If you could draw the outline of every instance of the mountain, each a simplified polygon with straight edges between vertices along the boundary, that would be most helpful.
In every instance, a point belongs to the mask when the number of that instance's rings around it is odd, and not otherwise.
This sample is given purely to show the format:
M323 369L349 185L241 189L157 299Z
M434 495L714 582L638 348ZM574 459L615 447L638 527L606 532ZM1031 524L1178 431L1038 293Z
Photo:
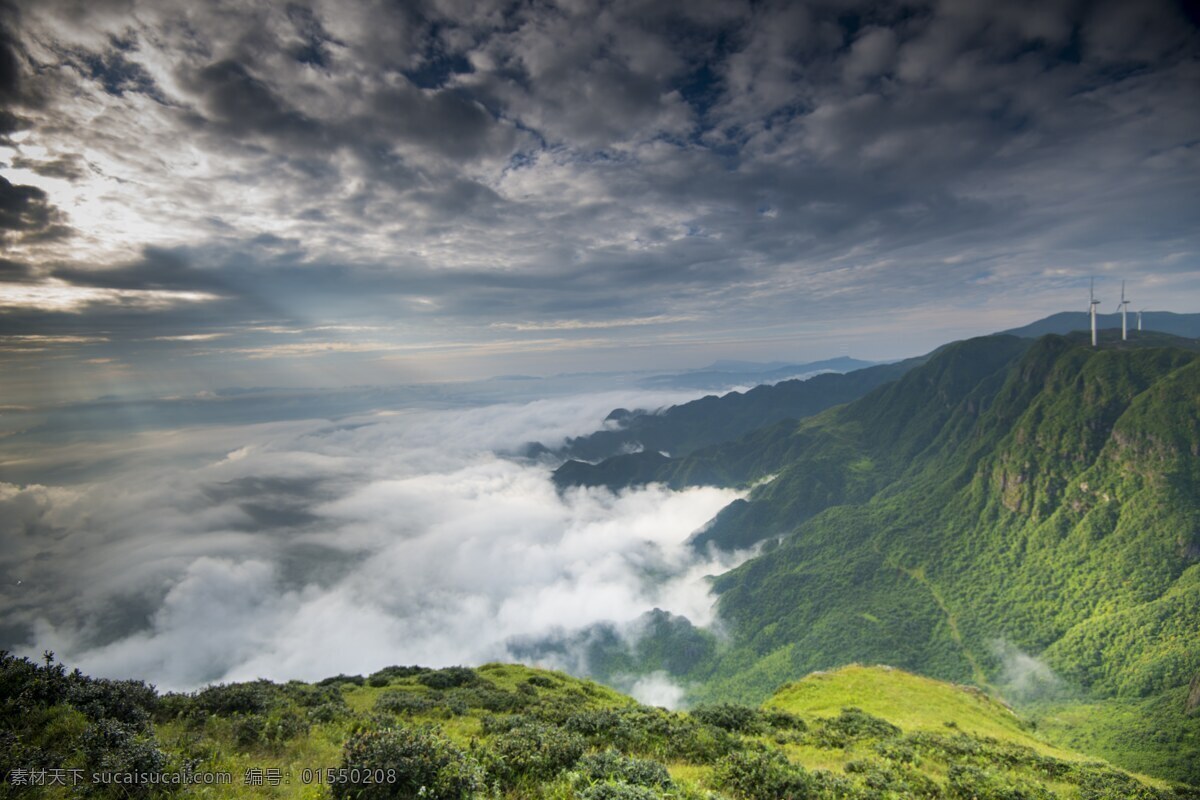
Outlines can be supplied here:
M704 447L730 441L750 432L787 419L803 419L831 407L855 400L873 389L898 378L912 368L927 361L931 354L893 363L876 365L846 357L794 365L719 360L706 370L641 379L642 385L679 388L716 388L740 384L759 384L745 392L730 392L720 397L713 395L658 411L615 409L604 422L604 429L570 440L557 452L563 458L588 462L641 451L682 456ZM1144 312L1142 332L1136 331L1136 316L1130 315L1130 346L1155 342L1161 333L1190 338L1200 337L1200 314L1177 314L1170 312ZM1000 334L1029 339L1052 333L1062 335L1089 329L1088 314L1080 312L1062 312ZM595 473L592 478L583 477L587 471L569 465L562 482L603 485L611 482ZM1097 316L1106 337L1119 336L1120 314ZM645 466L654 458L629 458L629 464L649 479ZM804 379L782 380L800 374L827 370L842 374L820 374Z
M1140 777L1046 742L1023 720L984 694L881 667L852 667L784 686L760 708L723 704L696 707L689 713L652 708L600 685L555 672L508 664L445 668L387 667L369 676L339 676L315 683L258 681L205 687L195 693L160 695L141 682L100 680L0 654L0 683L5 689L0 725L6 796L67 797L86 787L87 797L244 797L466 800L481 798L604 800L693 800L827 797L860 800L888 797L1045 798L1060 796L1177 800L1200 797L1190 789ZM61 791L40 785L53 778L66 784Z
M1090 330L1090 315L1086 312L1060 312L1022 327L1008 330L1002 333L1032 338L1048 334L1066 335L1072 332ZM1158 332L1188 338L1200 337L1200 314L1182 314L1160 311L1144 311L1142 315L1143 333ZM1097 329L1114 329L1119 331L1121 327L1121 314L1097 314ZM1131 337L1137 337L1137 312L1130 312L1127 317L1127 326Z
M719 389L731 387L775 383L782 380L809 377L816 373L831 372L843 373L874 366L876 363L848 357L838 357L820 361L796 364L781 362L760 363L737 361L718 361L709 367L682 373L650 376L639 380L639 385L648 388Z
M859 399L798 422L781 422L730 442L621 472L623 458L560 469L559 477L620 486L635 480L755 486L746 499L729 507L696 539L698 545L738 547L767 542L765 552L713 581L728 642L716 658L686 676L703 684L700 696L761 700L780 682L851 662L883 662L935 677L973 683L1038 706L1054 733L1131 768L1200 784L1200 715L1186 708L1200 668L1200 343L1158 333L1121 343L1118 332L1106 331L1098 350L1087 346L1087 336L986 337L948 345L923 364Z
M566 458L593 461L623 452L642 451L655 454L661 451L676 455L690 453L698 448L736 438L750 431L784 419L799 419L860 397L867 392L898 377L927 358L923 356L894 363L868 367L843 374L825 373L803 380L791 380L769 385L761 385L744 392L731 392L721 397L712 395L654 413L615 409L605 422L607 427L592 434L568 440L559 453Z

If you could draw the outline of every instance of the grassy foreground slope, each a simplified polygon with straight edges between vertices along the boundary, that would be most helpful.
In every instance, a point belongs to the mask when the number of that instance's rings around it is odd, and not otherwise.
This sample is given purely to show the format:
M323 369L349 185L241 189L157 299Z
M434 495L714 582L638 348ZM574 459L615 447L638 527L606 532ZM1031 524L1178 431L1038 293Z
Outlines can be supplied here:
M143 683L98 680L4 655L0 661L0 797L241 797L430 800L783 800L791 798L1057 798L1198 798L1195 791L1135 776L1044 743L1007 709L977 693L886 668L851 668L786 686L761 709L731 705L701 706L686 714L643 706L598 684L520 665L488 664L476 669L391 667L365 678L341 675L315 684L256 682L212 686L189 695L158 695ZM229 777L178 784L119 782L114 776L139 774ZM43 785L56 770L83 778L73 786Z

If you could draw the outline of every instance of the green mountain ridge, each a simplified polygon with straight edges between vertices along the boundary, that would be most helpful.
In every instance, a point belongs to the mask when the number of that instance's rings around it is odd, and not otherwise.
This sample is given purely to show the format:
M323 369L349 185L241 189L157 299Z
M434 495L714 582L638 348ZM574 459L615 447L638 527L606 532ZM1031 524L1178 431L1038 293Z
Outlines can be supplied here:
M1184 711L1190 685L1200 673L1200 363L1196 342L1154 333L1125 343L1108 331L1097 351L1081 335L1044 337L1032 342L1009 336L985 337L948 346L895 382L803 421L779 423L737 440L623 474L610 463L592 467L610 486L657 479L675 486L709 483L746 486L766 479L695 538L698 545L737 547L768 541L767 551L714 581L730 644L688 674L699 696L759 701L784 680L851 662L888 663L930 676L991 687L1039 706L1064 740L1090 741L1094 751L1132 768L1200 784L1200 718ZM1028 690L1012 661L1032 666L1042 679L1041 694ZM1096 712L1072 728L1070 708L1086 705ZM1155 735L1132 739L1120 732L1144 730Z
M856 399L872 389L895 379L927 358L923 356L894 363L872 366L843 373L825 373L802 380L789 380L770 385L757 386L745 392L730 392L720 397L711 395L653 413L617 409L608 417L613 427L568 440L560 450L564 457L589 461L602 459L636 448L648 456L655 456L661 451L682 456L699 448L733 439L772 422L811 415L835 405Z

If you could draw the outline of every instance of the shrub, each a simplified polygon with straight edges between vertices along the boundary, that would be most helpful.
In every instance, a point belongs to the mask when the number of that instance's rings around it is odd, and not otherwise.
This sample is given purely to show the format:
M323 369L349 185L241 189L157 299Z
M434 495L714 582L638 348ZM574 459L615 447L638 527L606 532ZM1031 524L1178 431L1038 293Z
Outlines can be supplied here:
M702 723L714 726L732 732L756 732L761 729L761 721L759 712L751 707L732 704L700 705L691 712L692 717Z
M396 714L410 714L423 712L432 709L436 704L435 699L426 694L414 692L400 691L389 691L381 694L377 699L374 707L377 711Z
M88 773L139 773L150 774L163 772L167 765L167 757L155 745L153 739L139 735L131 726L111 720L102 720L88 727L81 738L81 748ZM159 787L146 783L121 787L133 794L147 794Z
M311 707L308 711L308 716L311 721L315 723L329 723L341 718L348 713L348 708L344 703L340 704L330 703L324 703Z
M1147 786L1129 776L1104 767L1099 767L1082 765L1079 783L1081 800L1161 800L1165 800L1173 795ZM1178 796L1190 796L1180 792Z
M530 698L517 693L484 686L475 686L452 689L446 694L449 703L459 702L470 708L478 708L497 713L512 712L523 709L530 704Z
M192 704L195 708L215 715L252 714L264 713L279 702L283 695L282 688L269 681L260 680L254 682L214 685L201 690L194 695Z
M467 667L455 666L433 671L425 672L417 676L417 681L430 688L437 689L446 689L477 684L484 681L475 670Z
M112 719L143 730L146 726L158 700L156 690L142 681L95 679L73 674L67 694L68 701L92 720Z
M888 739L900 736L901 730L887 721L871 715L857 708L843 708L839 716L823 720L812 738L819 747L834 748L842 748L856 740L873 738L880 739Z
M959 764L951 764L948 774L948 787L950 796L967 800L1053 800L1054 795L1043 787L1027 782L1007 777L991 769Z
M579 734L591 740L612 744L614 739L618 738L617 731L623 726L628 727L625 717L612 710L602 709L579 712L570 716L562 724L568 730Z
M667 769L658 762L627 757L614 750L610 749L600 753L584 756L579 762L577 768L581 775L590 781L616 781L639 786L656 787L669 787L672 782Z
M445 737L429 729L389 728L358 733L348 740L343 749L343 768L371 778L356 782L340 781L332 785L332 796L337 800L409 800L420 797L430 800L466 800L483 788L482 773L478 765ZM377 775L382 781L373 780Z
M346 684L361 686L365 683L366 679L360 675L353 675L339 674L339 675L323 679L317 682L318 687L336 686Z
M765 723L773 728L780 730L791 730L803 732L808 730L808 724L800 717L785 711L775 710L769 710L761 713L762 718Z
M234 722L232 729L234 741L239 747L256 747L264 742L264 731L266 724L265 718L259 714L240 715Z
M561 771L574 765L584 753L585 745L583 738L577 734L558 727L539 722L528 722L512 729L492 744L490 770L500 781L511 784L523 779L544 780L551 779Z
M800 800L819 797L820 782L801 766L790 764L784 755L778 751L762 752L736 752L723 759L716 767L713 776L714 785L747 800Z
M527 678L526 683L527 685L543 688L553 688L558 685L558 682L548 676L538 675L534 675Z
M643 786L633 785L626 783L600 783L588 787L580 791L577 795L583 800L660 800L660 795L650 789Z
M903 742L894 742L884 741L876 744L874 750L885 758L904 764L915 764L917 761L917 754L914 748L910 744Z

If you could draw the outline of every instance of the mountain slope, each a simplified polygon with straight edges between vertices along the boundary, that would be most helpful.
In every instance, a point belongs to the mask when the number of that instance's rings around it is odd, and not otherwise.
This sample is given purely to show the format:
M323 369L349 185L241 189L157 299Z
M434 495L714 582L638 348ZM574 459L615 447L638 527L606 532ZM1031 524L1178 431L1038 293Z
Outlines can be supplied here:
M1180 347L1090 349L1063 337L1045 337L1000 370L988 373L992 342L969 342L866 398L812 420L796 434L827 454L822 437L851 436L831 458L845 471L866 458L884 477L869 501L829 507L801 523L782 545L716 580L722 614L735 638L709 689L752 697L788 677L850 661L883 661L949 679L1001 684L1017 695L1020 681L1006 659L1014 653L1050 674L1094 698L1146 698L1183 690L1200 670L1200 614L1196 614L1200 552L1200 357ZM1200 783L1200 721L1180 709L1156 723L1170 730L1157 759L1143 760L1142 766ZM743 519L788 519L784 496L751 495ZM802 462L819 464L820 452L803 454Z
M1084 335L1044 337L1034 342L1007 336L985 337L945 347L921 367L851 403L799 422L784 422L678 459L645 460L622 475L625 457L559 471L586 480L600 474L610 486L631 480L758 485L696 537L697 544L738 547L766 540L779 543L714 582L729 643L719 656L689 673L701 696L758 700L782 681L849 662L884 662L932 676L996 687L1017 700L1054 700L1057 719L1071 718L1073 703L1101 703L1130 729L1154 728L1160 733L1132 749L1103 715L1095 717L1090 738L1061 724L1055 730L1069 741L1095 741L1104 755L1158 774L1200 783L1200 715L1186 713L1184 702L1200 668L1200 361L1197 342L1153 333L1127 343L1107 331L1098 350L1088 347Z
M728 705L701 706L688 714L647 707L604 687L556 672L503 664L451 668L388 667L370 676L339 676L315 684L260 681L206 687L193 694L160 695L142 683L96 680L49 663L44 667L0 653L0 753L4 796L179 797L376 798L447 800L758 800L762 798L834 797L853 800L899 797L1140 798L1160 800L1198 797L1189 790L1132 775L1043 741L1007 709L980 694L886 668L851 668L786 686L761 709ZM29 786L32 776L57 770L66 786ZM146 776L190 776L189 781L150 782Z

